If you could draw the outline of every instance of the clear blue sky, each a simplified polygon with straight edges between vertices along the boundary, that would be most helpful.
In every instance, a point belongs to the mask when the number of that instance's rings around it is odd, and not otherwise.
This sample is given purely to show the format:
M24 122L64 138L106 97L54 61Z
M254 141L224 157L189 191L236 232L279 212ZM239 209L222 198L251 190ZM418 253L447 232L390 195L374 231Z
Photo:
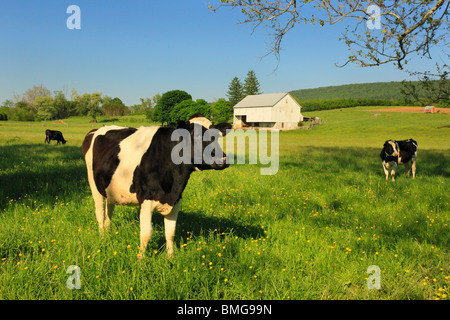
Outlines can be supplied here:
M175 89L185 90L196 99L201 98L212 101L225 96L230 81L236 76L243 80L248 70L254 70L261 84L261 91L267 93L284 92L298 89L354 83L389 81L399 81L409 77L406 72L397 70L393 64L375 68L361 68L351 65L344 68L334 67L335 62L344 62L349 54L345 45L338 40L344 25L324 29L318 26L299 25L284 38L280 64L274 73L277 62L274 56L259 59L266 54L269 30L259 27L253 34L251 25L238 25L239 11L223 8L214 13L208 9L208 0L181 0L161 1L139 0L51 0L43 1L27 0L0 0L0 103L36 85L42 84L52 91L63 90L69 95L73 87L80 93L101 92L105 95L120 98L128 105L139 103L139 98L151 97L155 94ZM81 8L81 30L70 30L66 27L67 7L74 4ZM432 65L423 59L415 59L408 67L415 69Z

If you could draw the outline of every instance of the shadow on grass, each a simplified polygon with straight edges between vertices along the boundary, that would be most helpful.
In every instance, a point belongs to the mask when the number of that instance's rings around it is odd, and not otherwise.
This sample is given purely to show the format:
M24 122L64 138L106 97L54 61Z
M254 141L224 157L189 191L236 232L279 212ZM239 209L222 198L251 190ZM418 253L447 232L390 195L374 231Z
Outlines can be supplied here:
M3 209L8 202L12 199L24 198L33 199L41 203L48 203L54 200L56 196L66 198L69 202L72 197L77 197L81 194L85 195L88 190L87 175L81 148L75 146L35 144L13 144L9 145L0 146L0 208Z
M261 238L264 234L264 230L253 224L247 224L226 218L221 218L212 216L208 216L201 212L185 211L181 210L178 216L176 234L180 237L185 239L190 236L198 237L199 236L203 236L207 237L213 233L219 236L237 236L240 238ZM160 214L155 214L154 222L163 225L163 218Z
M384 177L384 173L381 162L380 156L381 148L339 147L312 147L311 146L298 148L295 154L291 152L285 157L281 156L280 161L280 171L284 168L304 168L307 170L320 171L322 172L327 171L331 173L342 171L346 172L350 171L361 172L369 174L380 174L380 177ZM448 151L440 150L421 150L419 146L417 162L417 175L450 177L450 169L447 165L450 159L450 155ZM404 165L399 165L396 172L396 177L401 177L405 175L406 171Z

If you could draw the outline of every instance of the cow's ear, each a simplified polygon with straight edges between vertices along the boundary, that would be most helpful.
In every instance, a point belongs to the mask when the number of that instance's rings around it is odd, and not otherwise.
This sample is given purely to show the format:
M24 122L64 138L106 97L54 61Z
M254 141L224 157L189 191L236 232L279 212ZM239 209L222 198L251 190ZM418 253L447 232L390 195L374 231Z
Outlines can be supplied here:
M221 132L222 136L225 136L227 133L227 129L231 129L232 128L231 124L227 123L222 123L215 125L211 125L210 128L211 129L213 128L219 130Z
M189 130L190 123L186 121L179 120L177 123L177 129L180 128L186 129Z

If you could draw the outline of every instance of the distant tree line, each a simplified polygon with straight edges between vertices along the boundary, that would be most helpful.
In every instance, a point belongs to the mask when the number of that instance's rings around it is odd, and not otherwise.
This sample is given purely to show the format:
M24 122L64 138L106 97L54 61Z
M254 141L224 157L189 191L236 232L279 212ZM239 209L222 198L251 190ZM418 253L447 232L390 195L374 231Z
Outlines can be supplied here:
M233 114L233 106L248 95L260 94L260 85L254 71L249 70L243 84L236 76L230 83L227 94L228 100L221 98L211 104L203 99L193 100L190 94L181 90L172 90L162 94L156 94L151 98L140 98L141 103L127 107L118 97L102 96L101 92L79 94L73 87L69 99L62 90L53 91L53 95L45 86L39 85L27 90L21 95L15 95L13 101L7 99L0 107L0 120L38 121L62 119L72 116L88 116L95 119L99 116L122 116L131 113L137 113L146 114L147 119L166 125L188 120L193 114L200 113L215 123L231 121Z
M88 116L94 119L101 115L110 116L122 116L131 113L144 113L149 112L153 104L153 100L146 98L141 98L141 104L135 105L128 107L117 97L102 96L101 92L79 94L75 89L72 89L70 98L67 98L63 91L59 90L53 92L53 96L45 86L39 85L27 90L21 95L15 95L13 99L4 101L0 108L0 120L34 121L64 119L70 116Z

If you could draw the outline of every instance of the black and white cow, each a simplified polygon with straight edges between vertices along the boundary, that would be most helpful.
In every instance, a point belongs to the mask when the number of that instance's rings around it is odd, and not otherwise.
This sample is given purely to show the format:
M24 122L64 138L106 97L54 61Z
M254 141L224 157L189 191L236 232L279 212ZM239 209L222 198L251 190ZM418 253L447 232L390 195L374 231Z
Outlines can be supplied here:
M45 143L51 144L50 143L51 140L56 140L58 145L61 141L64 145L67 141L64 138L61 131L51 130L47 129L45 133Z
M132 205L139 204L140 210L140 252L144 253L153 231L151 220L154 209L164 215L164 219L167 253L170 258L173 254L173 244L176 222L181 202L182 193L192 172L211 169L220 170L227 168L226 159L216 139L206 139L201 137L209 129L217 128L217 136L226 134L226 130L232 127L228 124L222 124L214 126L209 120L202 116L197 116L186 122L181 122L175 127L152 127L128 128L116 126L107 126L93 130L86 135L82 147L86 163L89 183L95 204L95 213L101 233L109 228L112 215L115 205ZM198 161L192 161L198 152L215 147L212 153L213 161L207 161L203 158ZM179 148L182 142L187 149L183 149L183 158L189 161L173 161L174 148ZM188 141L182 141L173 138L179 129L183 129Z
M388 180L389 174L389 169L393 168L391 172L392 181L395 181L395 172L398 164L404 164L406 168L407 172L406 176L409 176L411 169L409 166L409 162L411 161L412 167L413 178L415 178L418 143L412 139L398 141L392 140L388 140L384 143L383 148L380 154L382 161L382 165L386 176L386 180Z

